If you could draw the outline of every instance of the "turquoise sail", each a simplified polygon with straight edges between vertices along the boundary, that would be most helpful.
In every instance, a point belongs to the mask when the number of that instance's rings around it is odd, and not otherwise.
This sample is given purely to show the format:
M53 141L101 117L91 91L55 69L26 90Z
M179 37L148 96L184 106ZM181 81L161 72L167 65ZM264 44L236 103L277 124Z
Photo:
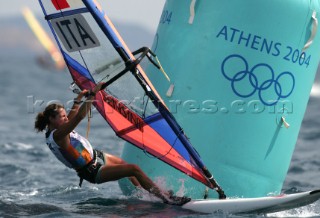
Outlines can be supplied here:
M197 0L183 1L167 0L159 24L152 48L160 59L163 67L172 79L170 83L150 66L147 66L148 75L155 87L163 97L166 104L194 145L208 168L213 170L215 177L228 196L247 197L258 197L280 192L288 170L306 108L318 65L320 52L320 34L318 28L318 19L320 15L320 1L299 0L240 0L221 1L213 0ZM205 190L204 185L191 180L177 171L165 166L158 160L131 146L126 145L122 156L125 160L139 164L147 174L159 183L163 183L176 192L181 191L194 198L202 198ZM119 185L127 193L127 183L123 181ZM216 198L215 192L209 191L209 198ZM173 93L168 89L174 86Z

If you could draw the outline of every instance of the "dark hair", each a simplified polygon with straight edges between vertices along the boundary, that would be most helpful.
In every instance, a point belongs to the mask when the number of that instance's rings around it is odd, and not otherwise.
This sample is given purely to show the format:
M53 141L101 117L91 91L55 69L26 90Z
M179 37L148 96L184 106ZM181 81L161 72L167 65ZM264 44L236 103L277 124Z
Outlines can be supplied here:
M36 117L35 126L35 130L36 128L37 132L41 132L47 127L50 122L49 119L50 117L55 118L59 113L58 109L64 108L62 105L53 103L47 106L43 112L38 113L38 114Z

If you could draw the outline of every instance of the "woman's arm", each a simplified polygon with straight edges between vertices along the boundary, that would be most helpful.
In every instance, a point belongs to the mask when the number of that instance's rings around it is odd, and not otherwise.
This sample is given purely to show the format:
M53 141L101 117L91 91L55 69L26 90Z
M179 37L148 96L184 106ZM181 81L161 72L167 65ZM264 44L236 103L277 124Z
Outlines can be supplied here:
M92 89L94 90L87 92L88 96L78 111L79 112L75 115L75 119L76 118L81 120L86 117L86 115L90 109L95 95L96 95L97 92L99 92L101 88L104 83L99 83Z
M79 109L82 102L82 98L86 95L85 94L89 92L88 90L83 90L83 92L82 90L74 100L73 105L68 115L68 119L70 120L77 114Z
M69 137L67 137L71 131L73 131L76 127L81 121L83 119L87 116L86 115L90 109L95 95L99 90L100 92L101 86L105 83L100 83L94 87L92 91L89 92L89 95L79 108L76 114L74 114L70 120L66 123L62 125L55 131L53 136L55 141L61 146L62 145L67 146L69 141Z

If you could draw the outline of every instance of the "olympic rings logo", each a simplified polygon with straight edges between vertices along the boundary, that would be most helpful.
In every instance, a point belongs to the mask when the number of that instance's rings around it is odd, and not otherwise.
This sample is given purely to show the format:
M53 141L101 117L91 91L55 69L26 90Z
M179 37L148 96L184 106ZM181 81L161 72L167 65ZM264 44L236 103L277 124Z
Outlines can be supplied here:
M221 66L221 70L224 77L231 82L231 86L234 93L238 96L243 98L247 98L252 96L256 93L258 93L259 98L262 103L267 106L272 106L277 104L280 99L289 97L292 93L295 87L295 78L292 73L287 71L283 72L276 76L272 67L265 63L260 63L249 69L249 65L245 58L240 55L234 54L225 58Z

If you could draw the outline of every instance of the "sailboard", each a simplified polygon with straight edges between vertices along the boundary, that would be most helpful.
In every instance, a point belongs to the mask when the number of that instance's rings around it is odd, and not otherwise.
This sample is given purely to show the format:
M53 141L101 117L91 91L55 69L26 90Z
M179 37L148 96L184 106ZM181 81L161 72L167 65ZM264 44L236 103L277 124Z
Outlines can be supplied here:
M56 69L60 70L65 68L65 63L63 57L51 38L49 36L38 21L31 10L27 7L23 7L22 12L23 16L30 28L33 32L39 41L42 46L49 52L51 58L54 63ZM41 61L43 61L42 58Z
M185 209L191 210L196 212L205 213L213 213L220 212L236 214L243 213L261 214L272 213L288 210L308 205L313 203L320 199L320 190L316 190L312 191L308 191L304 192L285 195L286 194L275 196L255 198L238 198L222 200L213 199L209 200L193 200L182 206Z
M155 62L155 55L147 47L131 52L106 14L96 0L39 0L40 5L56 40L75 84L81 89L90 89L100 82L105 82L104 87L96 96L93 104L114 131L116 135L202 183L208 187L216 190L221 198L225 198L224 192L215 180L188 139L184 132L173 116L139 64L143 58L147 57L157 68L161 69L160 65Z

